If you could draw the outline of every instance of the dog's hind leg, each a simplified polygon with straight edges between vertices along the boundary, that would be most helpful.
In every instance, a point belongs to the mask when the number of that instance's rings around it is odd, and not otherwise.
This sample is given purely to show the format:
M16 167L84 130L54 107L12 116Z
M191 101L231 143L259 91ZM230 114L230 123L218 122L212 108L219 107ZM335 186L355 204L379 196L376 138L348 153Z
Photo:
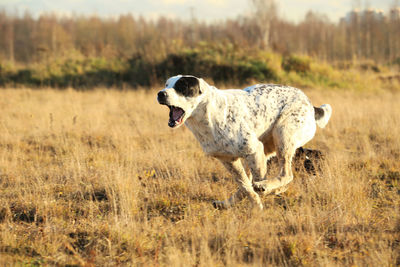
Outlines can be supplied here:
M266 156L264 153L264 147L262 143L262 142L258 141L255 141L254 150L256 152L246 155L244 158L246 162L246 164L250 170L251 174L254 181L259 181L264 180L266 175L267 169L267 163Z
M223 159L225 160L219 159L227 169L234 177L239 186L239 190L232 196L228 199L224 201L214 201L213 203L214 207L219 208L228 208L232 206L237 202L241 200L246 196L250 199L253 205L260 209L264 209L263 208L259 195L255 192L253 188L252 183L246 174L245 170L240 160L241 159L229 160Z
M286 191L284 187L293 180L293 175L291 167L291 163L295 152L295 146L290 142L286 142L289 140L282 140L281 136L279 136L276 141L277 147L276 155L278 160L280 171L277 177L257 182L254 182L254 189L257 191L263 192L264 194L268 194L282 187L282 192ZM275 193L281 193L281 190L278 191Z
M280 171L279 175L277 177L254 183L254 187L256 191L260 191L266 194L273 192L278 194L286 191L288 185L293 179L293 174L291 166L293 156L294 156L296 149L311 140L315 133L316 128L315 123L307 113L302 116L303 117L295 116L288 117L280 123L278 123L273 131L273 136L276 147L276 153L278 160Z

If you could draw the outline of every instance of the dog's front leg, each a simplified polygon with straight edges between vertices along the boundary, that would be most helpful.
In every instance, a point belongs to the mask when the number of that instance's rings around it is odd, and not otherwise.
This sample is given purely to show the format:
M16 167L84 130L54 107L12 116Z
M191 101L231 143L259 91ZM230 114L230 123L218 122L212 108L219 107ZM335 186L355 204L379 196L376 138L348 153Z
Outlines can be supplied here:
M239 190L232 196L228 199L224 201L216 201L212 204L218 208L228 208L232 206L237 202L244 198L244 196L248 196L251 201L252 201L253 205L260 209L264 209L259 196L253 189L252 183L246 174L246 173L240 160L238 159L232 160L220 159L221 162L234 177L239 186Z

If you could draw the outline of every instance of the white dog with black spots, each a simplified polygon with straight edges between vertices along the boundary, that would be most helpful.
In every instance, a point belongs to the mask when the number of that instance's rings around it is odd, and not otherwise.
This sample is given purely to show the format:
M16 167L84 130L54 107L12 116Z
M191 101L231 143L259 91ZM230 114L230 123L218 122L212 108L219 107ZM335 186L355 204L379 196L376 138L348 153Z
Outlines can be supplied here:
M226 201L214 201L214 206L218 208L227 208L232 206L238 201L247 196L257 208L263 208L260 198L256 191L266 194L273 193L279 194L285 191L293 178L291 162L297 148L301 147L314 137L317 125L323 129L328 122L333 111L328 103L318 107L314 107L306 95L299 89L287 86L268 84L259 84L243 89L220 90L210 85L202 79L188 75L178 75L168 79L164 89L157 94L158 103L170 107L168 126L175 128L185 124L192 132L207 155L217 158L228 170L234 177L239 186L239 190ZM280 171L277 177L266 179L267 161L273 155L277 156Z

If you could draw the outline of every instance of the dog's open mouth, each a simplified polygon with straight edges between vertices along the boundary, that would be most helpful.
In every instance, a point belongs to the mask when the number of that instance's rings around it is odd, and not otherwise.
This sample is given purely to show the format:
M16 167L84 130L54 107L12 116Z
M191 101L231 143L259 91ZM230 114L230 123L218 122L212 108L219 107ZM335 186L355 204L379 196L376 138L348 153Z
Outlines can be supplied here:
M185 111L181 108L173 106L168 105L168 106L170 110L169 116L169 120L168 125L172 128L182 124L184 116L185 116Z

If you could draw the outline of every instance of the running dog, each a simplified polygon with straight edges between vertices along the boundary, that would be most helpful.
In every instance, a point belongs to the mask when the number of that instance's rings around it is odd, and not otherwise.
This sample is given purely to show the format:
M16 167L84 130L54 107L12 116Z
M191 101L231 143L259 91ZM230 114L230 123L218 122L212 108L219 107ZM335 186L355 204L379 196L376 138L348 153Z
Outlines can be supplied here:
M297 149L307 143L315 136L316 126L324 128L331 117L332 109L328 103L318 107L314 107L306 95L299 89L287 86L270 84L259 84L243 89L220 90L210 85L202 79L188 75L178 75L168 79L163 90L158 92L157 99L159 103L169 107L169 127L176 128L184 124L190 129L207 155L217 158L234 177L239 186L239 190L228 199L224 201L214 201L214 206L218 208L229 208L247 195L255 207L263 210L263 206L257 191L264 194L284 192L293 178L291 163ZM273 178L266 178L267 159L275 155L277 156L280 171L278 176Z

